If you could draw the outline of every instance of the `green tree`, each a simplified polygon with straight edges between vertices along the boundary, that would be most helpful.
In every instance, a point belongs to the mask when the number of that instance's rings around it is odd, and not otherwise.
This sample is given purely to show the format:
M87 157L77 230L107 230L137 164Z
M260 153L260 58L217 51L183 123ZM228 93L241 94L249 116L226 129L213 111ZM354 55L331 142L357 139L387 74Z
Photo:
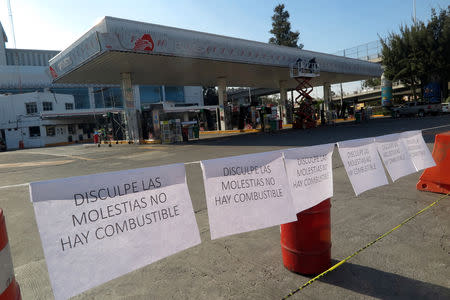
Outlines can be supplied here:
M444 93L444 98L448 96L448 83L450 79L450 4L447 9L441 9L438 13L436 10L432 9L431 19L426 28L427 30L427 45L430 50L427 59L427 65L430 71L426 79L429 81L436 81L441 83L441 87Z
M362 88L373 88L381 85L381 78L377 77L375 77L363 81L362 84Z
M278 4L274 9L274 14L272 17L272 28L269 32L275 36L269 39L269 43L273 44L299 48L302 49L304 44L298 44L299 37L300 33L296 30L295 32L291 31L291 25L289 21L289 12L285 8L284 4Z
M447 83L450 78L450 19L449 15L450 11L450 5L447 9L441 9L438 14L435 10L432 10L431 19L427 24L419 21L410 26L402 25L399 33L391 33L385 40L381 39L382 47L382 56L385 76L392 81L400 81L410 86L414 97L416 100L416 89L419 85L423 91L423 86L427 83L433 81L440 82L445 99L448 93L448 88Z

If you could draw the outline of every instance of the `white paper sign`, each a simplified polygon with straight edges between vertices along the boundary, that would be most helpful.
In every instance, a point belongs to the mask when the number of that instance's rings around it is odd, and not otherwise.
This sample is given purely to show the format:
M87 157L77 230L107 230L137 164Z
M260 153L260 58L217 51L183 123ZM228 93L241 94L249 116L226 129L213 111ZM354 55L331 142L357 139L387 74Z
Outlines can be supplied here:
M284 151L285 160L288 177L295 209L297 213L310 208L333 196L332 154L334 147L334 143L309 147L297 148L291 149Z
M200 243L201 241L186 181L184 164L171 165L100 174L31 183L30 191L55 299L66 299L112 279Z
M408 150L412 160L415 166L417 171L435 166L436 166L435 162L423 138L421 131L409 131L401 133L401 136Z
M211 239L215 239L229 235L260 229L297 220L290 193L282 156L280 151L254 154L202 161L201 164L203 173L210 228Z
M365 191L372 189L376 187L388 184L388 181L373 138L366 138L364 139L360 139L344 141L338 143L338 147L340 155L349 178L356 195L358 195Z
M391 134L386 136L377 137L375 139L378 151L387 170L393 181L395 181L399 178L415 172L417 171L412 161L409 153L404 142L403 141L400 134Z

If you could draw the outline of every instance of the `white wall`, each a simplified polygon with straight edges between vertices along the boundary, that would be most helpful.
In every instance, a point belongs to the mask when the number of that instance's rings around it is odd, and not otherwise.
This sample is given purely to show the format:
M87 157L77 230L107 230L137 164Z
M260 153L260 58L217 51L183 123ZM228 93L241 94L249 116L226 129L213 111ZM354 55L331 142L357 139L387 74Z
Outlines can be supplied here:
M20 129L16 128L5 129L5 135L7 147L7 149L18 149L19 147L19 141L21 141L22 140L21 135L22 133Z
M74 106L74 100L72 95L35 92L31 93L12 95L0 95L0 129L4 129L7 147L9 149L15 149L19 148L19 142L23 140L25 148L40 147L50 144L59 143L68 141L68 124L74 124L75 132L72 136L73 141L78 141L79 134L82 134L82 129L78 129L78 123L83 123L82 119L42 119L43 116L48 116L69 113L76 113L80 110L66 110L65 103L72 103ZM26 114L26 103L35 102L37 105L38 112L34 114ZM30 137L29 127L39 126L40 130L40 137ZM52 111L43 111L43 102L52 102ZM55 126L55 136L47 136L47 126ZM87 139L87 135L83 135L83 139Z
M203 90L201 86L185 86L184 89L185 103L196 103L200 106L204 106L203 95Z

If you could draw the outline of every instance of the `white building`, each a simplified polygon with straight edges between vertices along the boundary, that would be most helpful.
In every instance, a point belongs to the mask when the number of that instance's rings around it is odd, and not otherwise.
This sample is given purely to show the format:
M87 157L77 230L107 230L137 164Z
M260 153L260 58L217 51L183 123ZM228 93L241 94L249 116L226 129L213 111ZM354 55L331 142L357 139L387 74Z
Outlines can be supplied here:
M18 143L24 136L24 147L38 147L57 143L68 142L69 137L72 136L72 141L79 141L78 135L81 129L77 129L75 133L69 135L67 126L76 121L88 123L93 127L106 124L104 116L109 112L122 112L124 105L122 92L119 85L87 85L53 84L48 65L48 60L60 52L59 51L45 50L15 49L6 48L7 37L0 22L0 94L25 94L21 96L7 96L1 100L1 120L7 121L0 126L10 149L18 148ZM142 130L144 134L143 138L148 138L148 132L159 133L159 120L173 117L187 119L196 117L193 108L204 109L202 86L145 86L135 85L133 88L136 108L141 114ZM37 103L47 102L48 98L59 97L64 98L64 94L69 95L73 104L73 112L69 114L62 114L65 108L58 103L54 103L53 115L43 109L42 105L37 105L38 115L28 115L23 111L25 103L33 94ZM29 138L29 129L23 128L22 133L18 133L20 126L8 126L14 123L21 124L25 122L39 122L30 127L40 126L41 138ZM47 136L45 126L49 125L54 124L65 124L65 131L58 128L58 132L51 136ZM3 111L3 105L10 108ZM18 104L10 103L17 100ZM208 107L207 109L215 110L215 108Z
M34 92L32 93L10 95L0 95L0 128L1 136L5 141L8 150L22 148L40 147L65 144L75 142L84 142L91 141L94 124L93 110L80 110L74 109L74 99L73 95L56 94L49 92Z

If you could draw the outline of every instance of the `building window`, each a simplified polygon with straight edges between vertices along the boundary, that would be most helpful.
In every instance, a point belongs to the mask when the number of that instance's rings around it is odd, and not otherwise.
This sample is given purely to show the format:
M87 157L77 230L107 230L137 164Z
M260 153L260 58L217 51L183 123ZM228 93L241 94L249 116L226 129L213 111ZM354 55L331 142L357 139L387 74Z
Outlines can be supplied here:
M74 106L73 103L65 103L65 106L66 110L73 110Z
M95 103L95 107L98 108L118 108L116 107L122 108L123 106L123 100L122 93L120 88L112 87L108 87L104 88L94 88L93 91Z
M182 86L166 86L165 89L165 95L166 101L173 102L181 103L185 102L184 95L184 87Z
M44 102L42 103L43 107L43 111L52 111L53 109L53 107L52 102Z
M29 136L32 137L40 137L41 135L40 131L40 127L38 126L32 126L34 127L29 127Z
M141 103L141 104L145 104L156 103L162 102L162 98L161 94L162 94L160 86L139 86L140 99Z
M49 136L55 136L55 127L53 126L46 126L46 135Z
M54 93L61 94L66 94L73 95L74 99L74 108L77 109L86 109L90 108L90 105L88 88L53 88L50 90Z
M71 134L75 134L75 129L74 125L68 125L68 133Z
M26 105L26 113L29 114L34 114L38 112L37 107L37 106L36 102L32 102L24 104Z

